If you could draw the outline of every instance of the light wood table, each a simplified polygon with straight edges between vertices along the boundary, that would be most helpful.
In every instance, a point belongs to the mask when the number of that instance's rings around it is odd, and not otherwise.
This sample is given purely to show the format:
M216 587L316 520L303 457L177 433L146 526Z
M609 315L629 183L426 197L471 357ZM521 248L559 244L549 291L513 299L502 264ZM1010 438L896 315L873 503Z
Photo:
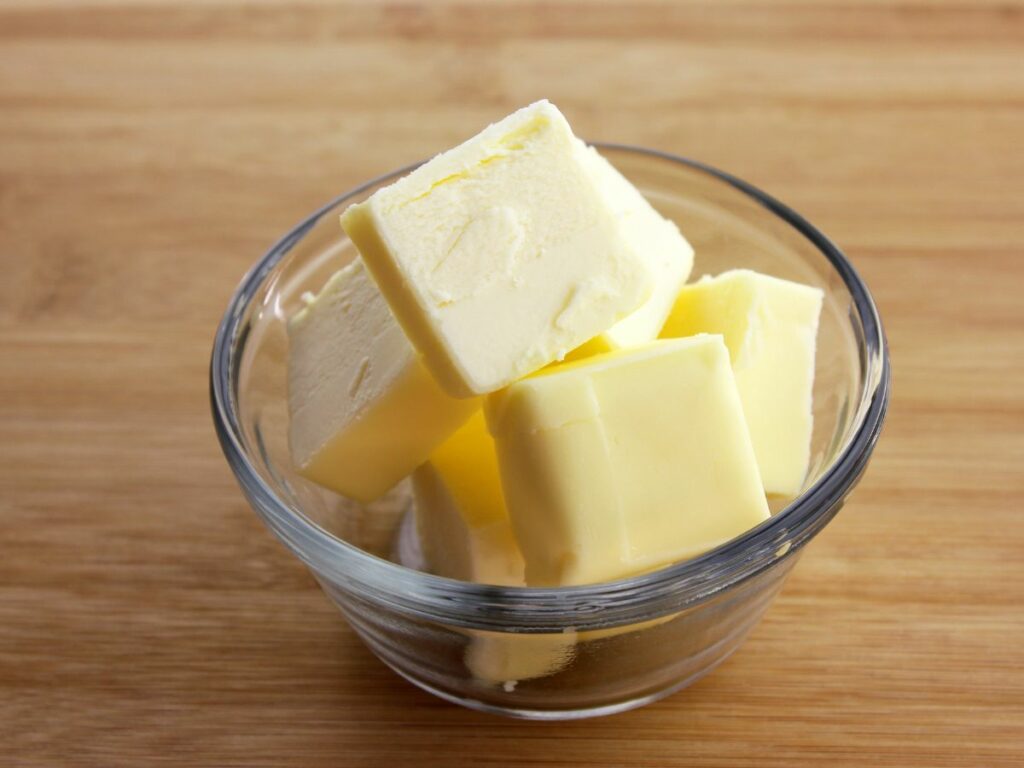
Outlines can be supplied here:
M1024 762L1024 5L1014 0L866 2L355 2L276 2L0 0L0 764L5 766L224 765L250 766L555 765L622 766L1000 766ZM241 274L280 234L315 207L356 182L442 149L513 108L545 95L560 105L585 137L646 145L698 158L747 178L800 210L845 248L876 294L892 345L895 399L876 457L854 499L805 555L775 606L742 650L706 680L658 704L612 718L558 725L508 721L443 704L398 679L365 651L304 570L248 510L220 453L207 412L207 363L214 326Z

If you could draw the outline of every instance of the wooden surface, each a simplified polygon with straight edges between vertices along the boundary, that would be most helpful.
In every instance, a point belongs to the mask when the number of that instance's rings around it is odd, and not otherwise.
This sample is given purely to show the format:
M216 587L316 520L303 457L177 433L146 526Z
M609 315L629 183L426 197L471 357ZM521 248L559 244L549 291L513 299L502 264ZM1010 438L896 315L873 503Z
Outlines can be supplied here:
M1013 1L590 3L271 2L0 0L0 764L7 766L215 765L388 766L396 765L991 766L1024 764L1024 70L1024 4ZM207 360L214 327L238 278L269 244L302 216L350 185L448 146L506 111L544 95L556 101L586 137L641 144L698 157L753 181L803 212L846 249L875 292L892 344L895 398L877 455L853 501L807 552L775 606L744 648L709 678L664 702L614 718L560 725L507 721L446 705L396 678L364 650L297 561L276 542L246 506L221 456L207 411Z

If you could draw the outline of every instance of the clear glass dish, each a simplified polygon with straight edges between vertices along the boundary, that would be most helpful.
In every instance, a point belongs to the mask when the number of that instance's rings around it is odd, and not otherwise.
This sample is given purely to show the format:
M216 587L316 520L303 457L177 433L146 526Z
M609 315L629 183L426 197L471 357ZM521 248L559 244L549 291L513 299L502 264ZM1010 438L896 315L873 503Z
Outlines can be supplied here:
M788 503L775 499L770 520L701 557L629 579L597 585L556 589L510 588L453 581L415 570L417 553L410 523L413 501L406 481L374 504L362 505L318 488L294 473L287 451L286 319L297 311L304 291L314 291L357 253L337 222L338 213L411 169L402 169L344 194L305 220L272 248L242 280L217 331L210 366L213 417L225 455L251 505L272 531L303 561L369 648L400 675L444 699L478 709L519 717L560 719L607 714L643 705L692 683L735 651L766 610L804 547L837 513L864 470L880 432L889 397L889 365L885 337L870 293L844 255L821 233L791 209L736 178L696 162L655 151L616 145L597 146L664 214L676 221L696 250L694 277L741 266L819 286L826 292L818 340L811 467L803 493ZM517 680L480 679L467 669L467 660L485 648L493 654L557 657L547 675Z

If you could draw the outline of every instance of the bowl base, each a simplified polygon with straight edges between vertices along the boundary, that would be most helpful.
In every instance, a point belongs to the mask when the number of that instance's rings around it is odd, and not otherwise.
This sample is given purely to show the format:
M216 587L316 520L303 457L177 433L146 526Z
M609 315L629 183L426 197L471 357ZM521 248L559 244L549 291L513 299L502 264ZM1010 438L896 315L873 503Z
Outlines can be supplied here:
M461 697L418 680L382 659L380 660L398 675L418 688L446 701L473 710L518 719L553 722L591 718L612 715L642 707L667 697L695 683L719 666L735 652L734 648L705 668L694 674L666 688L647 695L601 706L572 709L531 709L508 707L492 704L466 697Z

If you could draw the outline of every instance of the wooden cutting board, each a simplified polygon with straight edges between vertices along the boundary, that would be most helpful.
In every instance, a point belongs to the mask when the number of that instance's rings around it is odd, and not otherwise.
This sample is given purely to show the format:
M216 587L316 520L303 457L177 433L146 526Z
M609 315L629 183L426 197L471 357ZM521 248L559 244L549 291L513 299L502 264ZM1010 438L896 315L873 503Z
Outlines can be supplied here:
M252 766L553 765L624 766L991 766L1024 764L1024 241L1024 7L1018 0L866 2L419 2L164 0L0 0L0 764L7 766L220 765ZM892 345L895 397L876 457L852 502L806 553L776 604L744 648L712 676L659 704L611 718L562 725L507 721L445 705L396 678L364 650L297 561L272 538L242 500L216 444L207 407L207 360L215 324L242 272L287 228L341 189L444 148L516 107L544 95L558 103L585 137L645 145L696 157L747 178L800 210L845 248L876 294Z

